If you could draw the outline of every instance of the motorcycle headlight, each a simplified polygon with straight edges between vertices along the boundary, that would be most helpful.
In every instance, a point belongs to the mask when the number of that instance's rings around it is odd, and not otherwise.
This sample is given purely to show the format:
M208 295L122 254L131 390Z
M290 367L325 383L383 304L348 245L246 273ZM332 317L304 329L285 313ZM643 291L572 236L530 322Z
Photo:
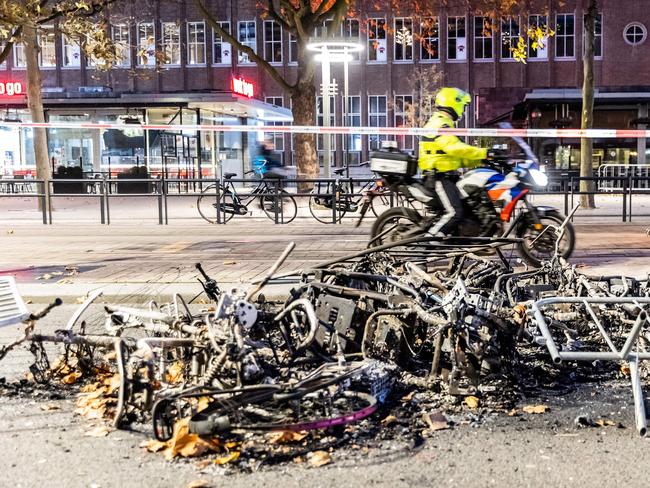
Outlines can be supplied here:
M536 186L540 186L542 187L547 186L548 182L548 178L546 174L539 170L535 169L531 169L530 168L529 173L532 179Z

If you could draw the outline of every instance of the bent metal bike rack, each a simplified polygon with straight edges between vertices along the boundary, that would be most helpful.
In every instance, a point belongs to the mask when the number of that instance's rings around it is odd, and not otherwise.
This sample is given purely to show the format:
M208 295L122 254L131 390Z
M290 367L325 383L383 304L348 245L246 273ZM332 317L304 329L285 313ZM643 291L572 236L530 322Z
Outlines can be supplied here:
M647 432L647 420L639 368L639 360L650 360L650 352L633 349L635 344L644 325L650 326L650 318L645 306L650 305L650 297L556 297L538 300L533 303L530 310L536 325L543 337L542 342L547 348L554 363L559 364L565 361L613 361L617 362L626 361L629 365L634 403L636 427L639 434L644 437ZM563 351L555 343L542 309L545 307L560 304L582 304L611 351ZM639 309L636 319L627 335L623 346L618 350L591 305L632 305Z

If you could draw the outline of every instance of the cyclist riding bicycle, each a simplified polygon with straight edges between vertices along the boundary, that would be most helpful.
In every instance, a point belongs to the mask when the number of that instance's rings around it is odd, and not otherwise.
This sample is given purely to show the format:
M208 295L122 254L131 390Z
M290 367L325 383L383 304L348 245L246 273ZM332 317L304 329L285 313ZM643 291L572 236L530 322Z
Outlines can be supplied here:
M419 156L418 165L425 175L425 184L428 189L435 191L444 208L445 213L428 231L434 235L452 235L458 228L464 217L462 198L459 190L456 185L459 178L458 170L462 168L472 168L480 165L483 160L488 157L488 150L465 144L457 136L445 134L437 135L423 136L419 144ZM452 128L462 117L466 107L471 101L470 95L459 88L445 87L438 92L435 99L435 111L423 128Z
M259 150L259 154L255 160L254 163L255 172L259 174L264 178L287 178L287 171L283 166L274 151L275 147L273 143L270 139L265 139L260 145Z

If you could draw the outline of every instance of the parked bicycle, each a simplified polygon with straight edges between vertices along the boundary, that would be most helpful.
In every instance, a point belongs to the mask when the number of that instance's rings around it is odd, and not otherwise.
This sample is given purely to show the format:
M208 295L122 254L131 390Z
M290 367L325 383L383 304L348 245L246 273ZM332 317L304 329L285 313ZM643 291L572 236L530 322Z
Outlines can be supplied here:
M297 214L297 204L294 197L281 188L276 195L276 185L277 179L261 179L249 194L243 196L239 196L232 180L236 173L224 173L222 182L208 186L201 193L197 201L197 208L202 218L211 223L224 223L229 221L236 215L247 215L249 211L249 206L254 200L258 200L258 204L268 218L275 222L282 224L287 224L293 221ZM256 171L248 171L245 175L256 173Z
M376 217L392 206L390 191L382 185L381 181L369 180L355 193L349 180L334 180L336 181L318 182L315 186L309 199L309 209L312 216L318 221L325 224L340 222L347 212L355 212L364 205L364 201L369 202L370 208ZM341 177L347 168L341 167L332 170L336 177ZM359 166L367 166L369 163L363 163Z

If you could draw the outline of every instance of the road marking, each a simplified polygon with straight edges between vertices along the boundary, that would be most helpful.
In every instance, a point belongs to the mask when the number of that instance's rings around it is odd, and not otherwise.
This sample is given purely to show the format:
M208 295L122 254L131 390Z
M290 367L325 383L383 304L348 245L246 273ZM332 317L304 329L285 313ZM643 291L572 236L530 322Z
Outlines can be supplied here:
M187 241L180 241L178 242L172 243L161 247L156 250L156 252L165 253L177 253L187 248L194 243Z

